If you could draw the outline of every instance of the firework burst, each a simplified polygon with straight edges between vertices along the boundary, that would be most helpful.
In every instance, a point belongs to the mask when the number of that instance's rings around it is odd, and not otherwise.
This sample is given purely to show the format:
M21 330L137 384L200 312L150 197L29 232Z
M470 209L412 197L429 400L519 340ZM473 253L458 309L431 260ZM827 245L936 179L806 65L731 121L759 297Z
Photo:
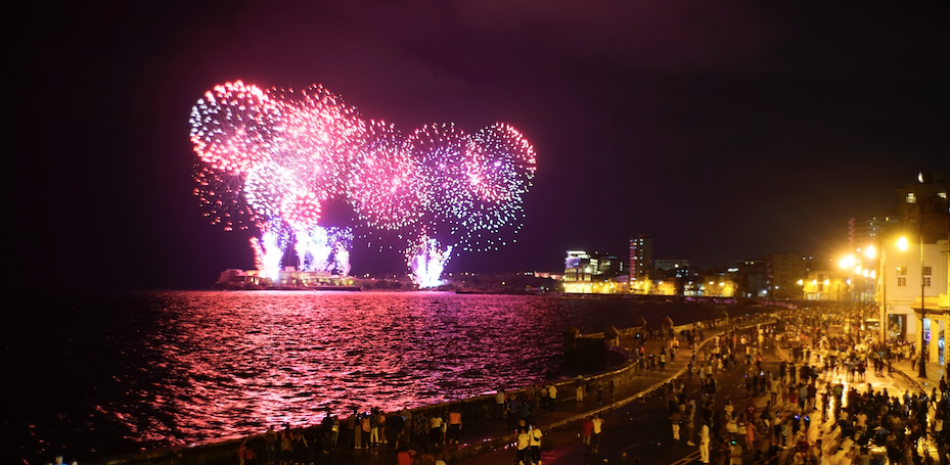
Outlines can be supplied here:
M536 163L534 150L517 130L501 122L470 135L452 124L427 125L405 137L389 123L362 120L354 108L346 105L342 98L317 85L302 90L272 88L266 91L239 81L216 86L202 97L192 110L190 137L199 160L194 177L199 186L194 191L212 224L221 224L227 230L255 225L261 236L251 240L257 267L276 279L284 254L292 244L301 270L348 273L352 234L349 228L328 228L320 223L326 202L342 198L352 206L363 226L378 230L405 231L407 263L417 284L425 288L436 284L453 250L490 250L505 244L509 235L519 231L524 214L523 196L531 186Z

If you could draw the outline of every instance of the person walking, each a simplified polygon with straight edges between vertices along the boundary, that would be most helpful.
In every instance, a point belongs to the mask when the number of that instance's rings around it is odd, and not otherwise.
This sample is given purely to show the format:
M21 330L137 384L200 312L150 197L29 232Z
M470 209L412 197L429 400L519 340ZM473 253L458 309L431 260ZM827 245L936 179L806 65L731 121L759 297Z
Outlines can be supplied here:
M495 395L497 409L496 411L499 418L504 417L506 413L506 409L507 399L504 388L499 387Z
M673 438L676 442L680 441L680 436L679 434L682 420L682 416L678 410L675 410L670 417L673 435Z
M704 420L700 432L700 446L699 444L700 458L701 462L706 464L710 463L710 456L709 452L710 442L710 429L708 423Z
M549 408L547 409L551 412L555 412L557 401L557 396L558 392L556 386L552 384L548 386Z
M430 419L430 439L433 444L437 447L441 446L443 433L442 427L443 425L443 420L441 416L436 412Z
M602 433L604 420L599 417L599 414L595 413L591 421L593 425L593 432L591 442L591 453L598 453L599 446L600 442L600 437Z
M516 459L519 465L526 465L526 460L530 461L528 456L531 438L531 437L527 429L520 429L517 438L517 448Z
M685 418L686 431L687 437L687 445L691 447L697 445L692 441L695 436L695 407L693 406L688 409Z
M591 417L585 417L582 423L581 428L582 429L581 436L585 448L589 449L591 445L591 440L594 426Z
M448 437L448 443L459 444L459 433L462 427L461 410L456 404L449 414Z
M267 431L264 435L265 447L266 451L267 461L269 465L274 465L276 458L276 444L278 437L273 425L270 425Z
M543 434L538 426L532 422L529 432L530 438L529 449L530 447L530 459L534 465L541 465L541 442Z

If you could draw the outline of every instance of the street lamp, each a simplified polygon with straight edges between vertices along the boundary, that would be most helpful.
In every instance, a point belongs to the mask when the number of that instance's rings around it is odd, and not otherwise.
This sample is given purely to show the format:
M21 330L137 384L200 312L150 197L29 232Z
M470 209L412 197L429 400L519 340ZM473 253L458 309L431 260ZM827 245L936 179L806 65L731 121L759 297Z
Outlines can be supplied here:
M854 301L854 273L860 273L860 262L853 254L849 254L841 259L839 262L839 267L843 269L848 269L850 275L847 283L849 287L850 297L850 304L853 311Z
M920 352L919 369L918 378L927 378L926 362L927 360L927 348L924 329L924 323L926 318L925 295L924 268L924 240L922 224L921 224L920 233L920 270L921 274L920 278L921 284L921 319L920 336L921 345ZM924 218L921 214L921 223Z

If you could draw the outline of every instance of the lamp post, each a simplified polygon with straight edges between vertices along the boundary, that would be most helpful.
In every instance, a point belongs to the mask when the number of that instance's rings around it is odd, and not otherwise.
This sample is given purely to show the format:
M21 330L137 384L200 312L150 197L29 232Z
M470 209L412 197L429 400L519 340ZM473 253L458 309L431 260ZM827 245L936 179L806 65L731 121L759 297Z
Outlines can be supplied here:
M927 378L927 373L926 365L927 359L927 346L925 338L924 323L926 318L925 295L924 268L924 241L922 223L923 217L921 214L920 243L920 268L921 274L920 278L921 284L921 325L920 329L921 339L921 343L918 378Z
M887 312L886 314L887 299L886 288L887 290L886 267L886 246L881 246L881 258L879 274L882 284L882 297L880 314L879 319L879 330L881 343L884 344L886 340L886 334Z
M864 268L862 276L864 276L861 303L861 311L862 323L861 327L867 329L864 325L868 317L868 309L870 301L870 295L865 303L863 295L867 294L868 288L868 277L875 280L876 272L874 269L874 262L877 257L877 248L872 244L870 244L865 247L863 252L868 261L869 266Z
M855 265L856 261L855 257L850 254L841 259L839 262L839 266L840 268L849 270L849 277L848 281L849 293L849 301L852 306L854 302L854 276L853 269Z

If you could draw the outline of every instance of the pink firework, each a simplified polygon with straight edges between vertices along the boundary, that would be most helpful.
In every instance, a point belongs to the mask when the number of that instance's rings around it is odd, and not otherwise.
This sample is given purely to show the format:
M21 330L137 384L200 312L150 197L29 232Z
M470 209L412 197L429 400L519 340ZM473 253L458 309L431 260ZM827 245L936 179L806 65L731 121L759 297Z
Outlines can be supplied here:
M281 114L279 134L271 148L275 160L290 161L312 189L322 199L334 197L344 197L346 193L348 169L357 153L364 126L353 108L347 106L341 97L328 91L319 84L300 90L271 89L267 94L274 100L280 103Z
M421 286L436 282L452 251L496 249L521 228L524 194L530 189L535 170L535 150L513 127L499 123L470 135L452 124L426 125L405 138L390 124L363 120L342 98L317 85L301 90L272 88L266 91L239 81L216 86L197 102L191 114L191 140L201 163L196 167L197 195L211 222L229 229L255 224L262 235L251 241L259 267L275 277L285 251L293 243L303 269L326 270L331 266L348 271L347 257L351 241L332 239L331 230L320 224L325 202L343 198L353 207L362 223L371 228L407 232L407 259Z
M349 199L360 218L370 227L391 230L402 228L416 223L422 215L422 191L418 188L420 183L419 174L413 162L411 147L407 140L390 125L372 121L367 124L354 165L349 185Z
M222 225L227 232L235 228L245 230L252 226L259 226L261 219L254 210L247 205L244 195L244 181L243 177L222 172L211 169L207 164L195 164L194 179L198 185L194 190L194 194L199 198L199 206L205 210L204 215L214 225Z
M464 245L465 249L478 251L498 248L520 230L524 216L523 196L530 189L536 168L536 160L533 148L516 129L506 124L498 123L471 135L465 170L465 176L469 202L462 203L458 214L466 234Z
M268 148L274 137L271 131L279 126L280 113L275 102L268 97L260 88L238 81L216 86L205 94L193 108L190 120L192 128L190 137L199 158L214 170L239 176L246 174L248 169L263 161L268 156Z

